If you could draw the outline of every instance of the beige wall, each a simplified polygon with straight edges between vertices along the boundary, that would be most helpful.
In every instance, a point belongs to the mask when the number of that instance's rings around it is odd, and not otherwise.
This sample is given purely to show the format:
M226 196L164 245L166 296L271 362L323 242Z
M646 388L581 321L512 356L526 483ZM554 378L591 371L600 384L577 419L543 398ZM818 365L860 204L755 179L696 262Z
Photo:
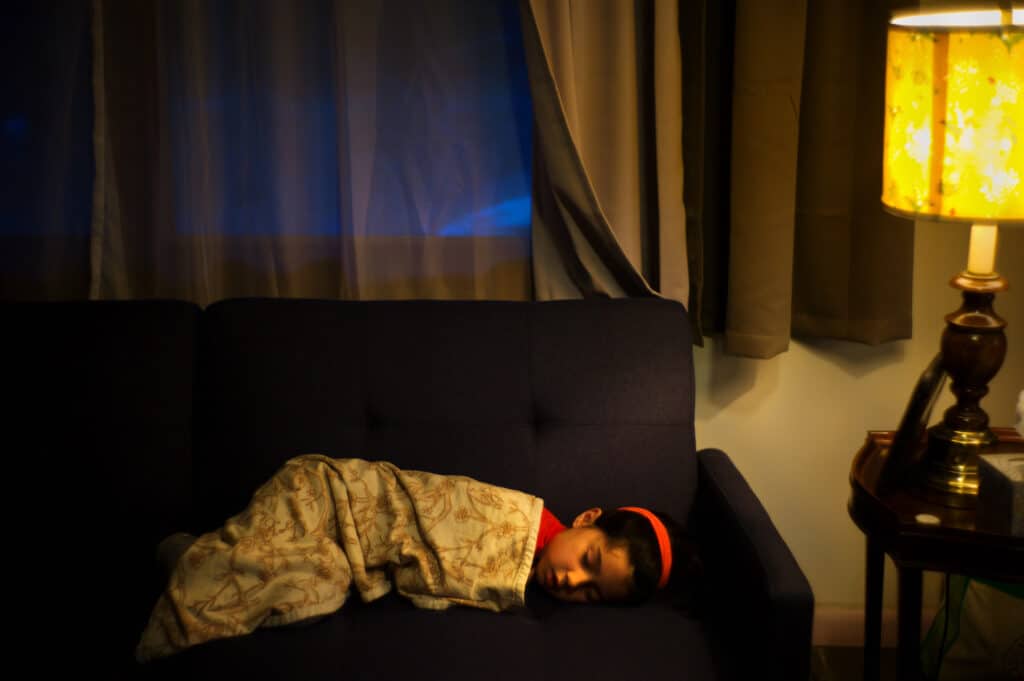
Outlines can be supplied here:
M815 595L818 617L829 609L860 613L864 599L864 539L847 514L849 464L869 430L895 429L918 376L937 351L945 314L959 307L959 291L948 286L949 279L966 265L969 226L919 222L916 227L914 275L914 338L873 347L847 342L815 340L793 341L787 353L767 361L725 356L715 338L704 348L695 348L697 383L697 446L725 449L752 486L807 575ZM982 405L996 426L1013 426L1018 393L1024 388L1024 228L1001 228L996 269L1009 279L1011 290L997 296L995 308L1007 320L1008 354ZM895 572L887 561L886 580L886 607L895 607ZM937 603L938 575L926 575L925 605ZM933 423L953 401L948 385L932 416Z

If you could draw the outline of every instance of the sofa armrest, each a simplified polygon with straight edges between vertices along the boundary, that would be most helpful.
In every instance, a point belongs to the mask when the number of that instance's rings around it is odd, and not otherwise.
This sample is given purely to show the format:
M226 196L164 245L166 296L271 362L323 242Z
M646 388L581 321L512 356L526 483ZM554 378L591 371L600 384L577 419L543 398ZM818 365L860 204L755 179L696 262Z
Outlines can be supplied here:
M739 471L724 452L713 448L698 451L699 478L693 525L704 559L706 588L702 589L704 615L715 633L717 646L729 659L730 666L740 666L760 679L807 679L809 675L814 598L807 579L764 508Z

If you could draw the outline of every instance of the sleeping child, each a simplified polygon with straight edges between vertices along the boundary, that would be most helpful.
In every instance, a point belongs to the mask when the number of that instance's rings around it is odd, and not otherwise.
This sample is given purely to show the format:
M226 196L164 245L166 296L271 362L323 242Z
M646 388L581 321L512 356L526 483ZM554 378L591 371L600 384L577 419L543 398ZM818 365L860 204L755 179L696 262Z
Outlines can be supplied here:
M174 554L168 585L157 601L136 650L137 660L146 662L213 639L244 635L256 629L311 621L340 609L354 585L364 602L378 599L394 588L418 607L438 610L457 604L500 611L524 607L526 584L534 583L557 599L576 602L638 603L674 582L685 581L700 563L680 527L666 516L638 507L585 510L566 528L535 496L467 478L399 469L390 463L306 455L291 459L255 493L248 507L217 530L200 536L174 535L163 542L160 550Z

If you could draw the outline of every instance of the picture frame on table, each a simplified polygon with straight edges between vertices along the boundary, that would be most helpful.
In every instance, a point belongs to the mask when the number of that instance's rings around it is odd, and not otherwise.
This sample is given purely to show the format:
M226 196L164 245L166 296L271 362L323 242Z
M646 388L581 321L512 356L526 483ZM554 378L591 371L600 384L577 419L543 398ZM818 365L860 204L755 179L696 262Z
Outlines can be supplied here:
M878 474L877 489L881 493L908 486L911 481L911 474L920 462L925 452L927 429L935 403L945 383L947 374L942 365L942 354L938 353L922 373L912 392L906 408L888 451L884 455L884 459Z

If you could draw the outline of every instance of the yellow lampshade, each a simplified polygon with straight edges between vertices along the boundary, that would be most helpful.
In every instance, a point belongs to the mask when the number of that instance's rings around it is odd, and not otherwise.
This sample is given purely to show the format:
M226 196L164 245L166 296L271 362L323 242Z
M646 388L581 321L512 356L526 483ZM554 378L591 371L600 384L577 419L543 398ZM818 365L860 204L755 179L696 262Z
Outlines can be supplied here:
M942 13L893 18L888 33L882 203L894 212L912 217L1005 224L1024 223L1024 10L997 11Z

